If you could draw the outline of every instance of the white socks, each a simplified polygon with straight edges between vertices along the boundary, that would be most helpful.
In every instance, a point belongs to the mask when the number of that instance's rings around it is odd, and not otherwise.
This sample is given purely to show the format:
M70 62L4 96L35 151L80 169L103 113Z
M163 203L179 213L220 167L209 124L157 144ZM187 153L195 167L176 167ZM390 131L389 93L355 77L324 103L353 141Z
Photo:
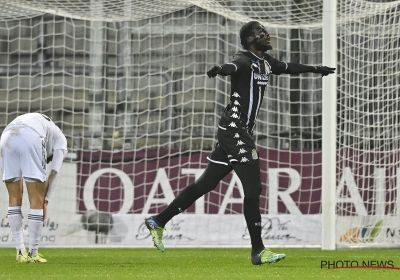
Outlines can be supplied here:
M43 209L30 209L28 217L28 221L29 243L29 249L30 255L34 257L37 256L39 244L41 240L43 227Z
M17 255L20 251L23 255L24 254L26 253L25 244L24 246L23 227L23 223L22 219L21 206L16 206L12 207L8 207L8 220L9 224L15 244L15 246L17 250Z
M41 240L43 227L43 209L29 209L28 221L29 243L29 249L31 256L35 257L38 253L39 244ZM23 223L21 210L21 206L15 206L13 207L8 207L8 220L11 230L17 252L17 253L26 254L26 249L24 244L23 229Z

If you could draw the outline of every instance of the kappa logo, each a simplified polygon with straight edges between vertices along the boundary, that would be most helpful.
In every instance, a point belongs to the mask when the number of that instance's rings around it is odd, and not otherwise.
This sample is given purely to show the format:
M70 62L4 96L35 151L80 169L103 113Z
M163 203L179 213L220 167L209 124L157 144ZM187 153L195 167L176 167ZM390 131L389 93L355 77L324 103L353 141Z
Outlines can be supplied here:
M241 98L239 94L236 92L235 91L232 95L232 96L237 98Z
M239 162L248 162L249 161L246 157L242 157L241 161Z
M253 63L251 65L251 69L256 72L260 72L260 68L257 64Z
M241 104L236 100L234 102L235 103L233 104L237 106Z
M239 118L237 114L235 113L233 113L230 117L238 119Z
M235 134L233 138L239 138L240 137L238 133L235 133Z
M243 154L247 152L245 149L241 148L240 149L238 153L239 154Z
M245 144L243 141L239 140L238 141L236 146L240 146Z
M233 106L231 110L234 112L238 112L238 110L236 106L234 106L234 108Z
M236 122L232 122L228 125L231 127L237 128L237 127L235 123Z

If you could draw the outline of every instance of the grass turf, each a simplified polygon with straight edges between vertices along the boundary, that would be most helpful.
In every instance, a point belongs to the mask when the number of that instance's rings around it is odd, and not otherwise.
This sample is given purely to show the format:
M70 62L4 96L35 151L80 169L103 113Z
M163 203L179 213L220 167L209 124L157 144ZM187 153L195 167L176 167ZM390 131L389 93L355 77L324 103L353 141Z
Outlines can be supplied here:
M376 268L328 269L321 269L321 261L334 261L355 260L362 266L362 261L375 265L374 261L392 261L395 268L400 266L400 249L372 249L323 251L319 249L274 249L273 251L286 253L287 258L281 262L269 265L255 266L251 265L248 249L166 249L165 253L160 253L153 249L52 249L44 248L39 251L48 259L48 264L20 264L15 262L15 249L2 248L0 256L0 279L140 279L296 279L400 279L400 270Z

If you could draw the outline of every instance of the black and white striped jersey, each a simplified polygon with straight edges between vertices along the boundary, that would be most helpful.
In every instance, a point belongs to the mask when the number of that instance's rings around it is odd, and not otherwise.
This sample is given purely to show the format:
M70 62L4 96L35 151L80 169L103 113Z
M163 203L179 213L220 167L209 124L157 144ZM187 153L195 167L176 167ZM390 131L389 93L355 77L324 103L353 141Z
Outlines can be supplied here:
M231 92L230 103L227 108L229 112L230 117L236 119L240 119L242 123L245 122L249 132L252 133L254 128L259 110L264 96L264 92L269 80L271 74L279 75L287 69L287 63L276 60L266 53L263 59L260 58L250 51L240 51L235 54L231 63L236 66L236 71L231 74Z

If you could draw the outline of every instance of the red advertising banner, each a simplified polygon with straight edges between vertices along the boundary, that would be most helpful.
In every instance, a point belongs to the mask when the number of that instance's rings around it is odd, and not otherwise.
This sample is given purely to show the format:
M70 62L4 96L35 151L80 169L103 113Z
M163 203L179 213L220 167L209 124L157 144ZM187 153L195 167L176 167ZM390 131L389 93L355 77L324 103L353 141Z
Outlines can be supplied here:
M97 210L106 212L117 213L123 208L125 213L132 214L142 214L148 202L149 196L157 188L153 198L161 200L167 195L163 191L167 187L171 188L175 198L183 188L195 181L195 179L207 165L207 156L210 152L183 152L165 149L155 150L148 149L137 151L82 151L78 153L77 176L77 183L78 213L84 213L87 209L88 199L85 195L85 189L90 187L89 196ZM320 214L321 182L321 154L320 150L300 151L286 150L260 149L263 190L261 195L260 206L263 214L270 214L272 206L273 212L291 214ZM204 214L215 214L220 213L220 207L230 186L237 183L237 179L231 172L219 185L216 189L204 196ZM222 214L237 214L242 213L242 203L229 203ZM167 203L158 203L155 199L157 203L153 203L146 211L150 213L157 213L166 207ZM240 198L239 188L235 188L231 194L233 198ZM195 204L187 209L187 213L196 213ZM128 201L132 201L131 206L122 205Z

